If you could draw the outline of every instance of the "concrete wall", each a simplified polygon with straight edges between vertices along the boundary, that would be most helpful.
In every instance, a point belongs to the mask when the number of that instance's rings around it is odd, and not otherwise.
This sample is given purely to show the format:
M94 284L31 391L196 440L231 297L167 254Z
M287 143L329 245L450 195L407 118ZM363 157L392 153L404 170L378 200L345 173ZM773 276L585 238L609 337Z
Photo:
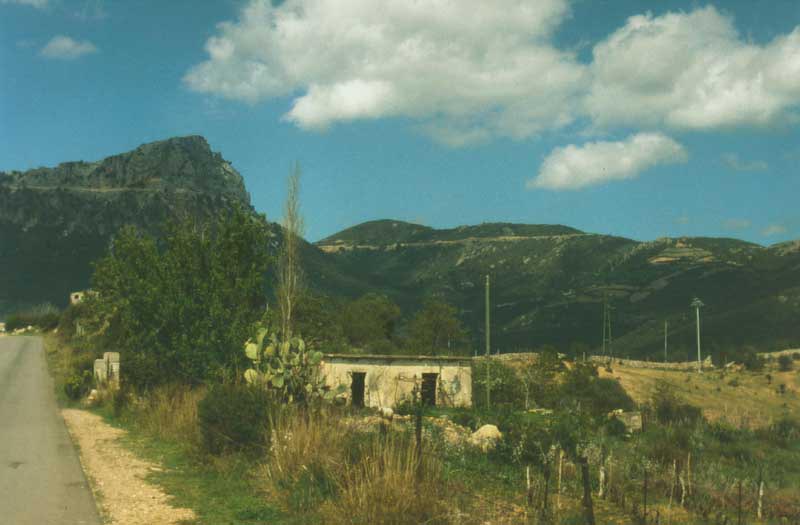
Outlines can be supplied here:
M345 387L345 396L350 403L352 372L365 372L365 387L364 404L369 407L393 407L405 399L411 399L415 383L421 386L422 373L437 373L436 404L442 406L470 407L472 399L472 383L470 359L405 357L399 356L345 356L329 354L325 356L321 365L321 371L328 386L335 388L341 385Z

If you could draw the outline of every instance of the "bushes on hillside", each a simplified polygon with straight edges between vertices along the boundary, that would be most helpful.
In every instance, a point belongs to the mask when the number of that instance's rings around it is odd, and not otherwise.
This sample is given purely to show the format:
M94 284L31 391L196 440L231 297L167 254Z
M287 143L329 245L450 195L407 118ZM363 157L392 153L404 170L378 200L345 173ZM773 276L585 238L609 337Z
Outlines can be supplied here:
M56 307L49 303L43 303L27 309L13 313L7 317L5 324L6 330L10 332L21 328L25 328L31 326L44 330L51 330L57 327L59 323L60 313Z
M631 410L635 407L635 403L616 379L598 377L597 369L595 365L588 363L575 363L572 369L566 373L564 379L559 388L555 408L559 407L564 408L572 406L580 406L582 410L587 412L596 417L604 416L615 409Z
M793 360L791 355L785 354L781 354L778 359L778 364L779 370L784 372L787 371L791 371L793 367Z
M656 384L650 405L650 409L655 420L664 425L677 424L692 424L702 420L702 412L699 408L684 402L679 398L670 384L665 382L660 382Z

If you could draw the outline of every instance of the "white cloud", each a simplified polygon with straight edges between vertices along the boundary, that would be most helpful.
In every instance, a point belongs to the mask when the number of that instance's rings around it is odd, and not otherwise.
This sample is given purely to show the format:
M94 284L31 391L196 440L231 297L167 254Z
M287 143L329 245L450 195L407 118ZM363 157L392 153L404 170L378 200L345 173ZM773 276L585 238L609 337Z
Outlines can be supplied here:
M90 42L86 40L82 41L77 41L67 36L59 35L54 37L41 49L40 54L46 58L72 60L81 56L97 52L97 48Z
M766 171L769 166L767 162L762 160L746 161L741 160L736 153L726 153L721 156L722 162L728 167L736 171L749 171L751 172Z
M789 34L780 36L763 46L747 43L737 32L731 19L710 6L687 13L670 13L656 18L649 14L630 17L624 26L593 48L592 86L586 99L586 109L596 125L662 125L674 128L698 130L740 126L765 126L782 122L800 103L800 26Z
M571 145L555 149L544 161L537 176L526 183L528 188L542 188L556 190L574 190L611 181L635 178L641 172L657 165L684 162L689 158L682 145L659 133L638 133L621 142L592 142L581 146Z
M192 90L251 103L278 97L290 97L292 101L284 119L304 129L323 130L336 122L401 117L440 141L456 146L505 136L518 140L587 120L593 132L628 126L644 129L711 130L741 126L757 127L800 122L800 26L764 44L753 44L738 34L732 19L712 6L657 16L647 14L630 17L625 24L593 47L593 63L582 65L572 52L557 48L552 35L570 13L568 0L417 0L410 2L363 0L287 0L274 7L271 0L248 0L236 20L219 24L216 34L206 42L207 60L189 69L183 81Z
M443 142L458 145L499 136L522 138L567 125L575 119L578 100L586 80L586 70L572 54L558 50L550 42L553 32L569 13L567 0L541 0L526 2L518 0L419 0L412 2L376 2L372 0L288 0L275 7L267 0L251 0L236 21L219 24L217 34L206 42L209 59L193 67L183 79L190 89L252 103L274 97L291 96L295 99L285 118L303 129L324 129L335 122L405 116L418 122L421 128Z
M773 236L782 234L787 232L786 226L779 224L773 224L769 225L760 232L764 236Z
M739 219L731 218L733 219L728 219L723 222L723 227L728 230L737 231L743 230L749 228L751 225L751 221L744 219Z
M0 4L9 4L24 5L33 7L39 9L45 9L49 4L49 0L0 0Z

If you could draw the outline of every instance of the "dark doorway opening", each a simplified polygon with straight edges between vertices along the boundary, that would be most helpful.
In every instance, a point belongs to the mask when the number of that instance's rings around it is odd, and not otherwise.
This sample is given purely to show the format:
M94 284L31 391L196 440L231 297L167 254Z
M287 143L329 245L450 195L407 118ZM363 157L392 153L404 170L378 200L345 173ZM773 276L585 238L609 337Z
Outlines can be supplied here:
M364 407L365 395L365 379L366 373L362 372L351 372L352 379L351 386L351 405L357 407Z
M422 376L422 380L421 399L424 406L436 406L436 389L438 374L434 373L424 373Z

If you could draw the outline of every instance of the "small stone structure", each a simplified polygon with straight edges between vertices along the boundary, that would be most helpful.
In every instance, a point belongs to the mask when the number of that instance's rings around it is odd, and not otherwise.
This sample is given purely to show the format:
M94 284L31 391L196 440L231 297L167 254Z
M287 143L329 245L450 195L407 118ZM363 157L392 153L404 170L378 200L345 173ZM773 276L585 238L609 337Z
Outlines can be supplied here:
M344 387L343 397L352 405L378 408L383 407L394 407L406 400L411 400L416 386L421 395L422 401L427 404L454 407L470 407L472 395L471 359L463 357L326 354L320 366L327 386L333 389Z
M105 352L102 359L96 359L94 363L94 374L95 380L98 386L109 385L111 384L118 385L120 376L120 354L117 352Z

